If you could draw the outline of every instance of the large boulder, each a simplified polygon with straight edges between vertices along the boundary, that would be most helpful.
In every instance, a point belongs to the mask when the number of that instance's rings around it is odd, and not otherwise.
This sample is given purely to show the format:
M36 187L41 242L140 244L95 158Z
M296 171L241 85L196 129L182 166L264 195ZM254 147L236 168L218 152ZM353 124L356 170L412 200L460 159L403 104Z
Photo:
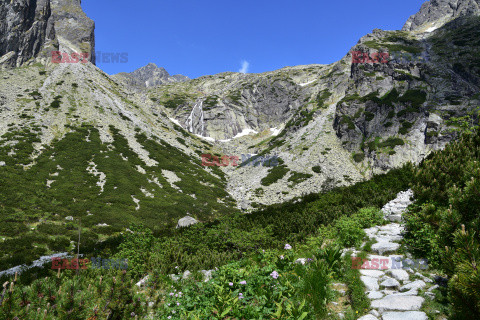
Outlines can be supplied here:
M180 219L177 224L176 228L185 227L189 227L187 226L193 225L199 222L199 221L194 218L190 216L186 216L186 217Z

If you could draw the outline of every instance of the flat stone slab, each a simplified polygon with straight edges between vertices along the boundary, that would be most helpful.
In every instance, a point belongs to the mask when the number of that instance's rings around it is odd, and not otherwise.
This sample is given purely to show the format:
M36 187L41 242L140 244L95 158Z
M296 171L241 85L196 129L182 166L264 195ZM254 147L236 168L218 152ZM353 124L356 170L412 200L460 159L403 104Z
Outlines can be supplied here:
M378 300L373 300L371 303L372 308L379 309L380 312L385 311L415 311L420 309L424 301L424 297L412 296L394 296L390 295Z
M400 244L399 243L387 242L380 242L373 244L371 248L372 250L373 251L378 253L381 255L387 252L394 252L400 248Z
M367 276L369 277L378 278L384 275L384 272L383 272L379 270L360 270L361 275Z
M366 289L369 291L377 291L379 288L378 282L376 278L365 276L361 276L360 278L365 285Z
M360 320L378 320L378 318L370 314L368 314L359 318L357 319Z
M428 316L424 312L416 311L408 311L406 312L386 312L382 315L382 319L385 320L428 320Z
M400 288L401 290L402 291L414 289L423 289L426 285L426 283L422 280L417 280L415 281L414 281L405 285Z
M407 271L399 269L391 269L393 270L388 270L387 273L391 275L394 279L401 281L404 281L409 280L409 275Z
M384 297L384 294L382 292L378 291L369 291L367 295L370 300L380 299Z
M391 278L389 279L387 279L382 282L381 282L380 286L382 286L386 288L396 288L400 287L400 283L395 279Z

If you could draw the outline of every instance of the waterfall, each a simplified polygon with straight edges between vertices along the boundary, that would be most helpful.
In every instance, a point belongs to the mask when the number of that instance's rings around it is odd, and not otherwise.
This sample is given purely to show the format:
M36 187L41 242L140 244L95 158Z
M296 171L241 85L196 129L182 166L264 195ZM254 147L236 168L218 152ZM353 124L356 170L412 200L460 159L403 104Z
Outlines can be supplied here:
M195 112L198 108L200 114L201 130L199 133L202 136L204 136L205 132L204 116L203 107L203 101L195 103L195 104L186 122L186 126L189 131L189 132L194 133L194 118Z

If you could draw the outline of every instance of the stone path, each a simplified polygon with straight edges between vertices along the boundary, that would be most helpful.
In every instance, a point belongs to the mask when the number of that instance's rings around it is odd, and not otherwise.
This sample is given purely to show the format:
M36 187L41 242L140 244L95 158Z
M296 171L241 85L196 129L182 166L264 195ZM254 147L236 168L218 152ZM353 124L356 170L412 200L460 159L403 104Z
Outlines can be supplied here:
M362 316L359 320L428 320L427 314L420 310L426 298L434 298L433 290L438 286L432 286L434 281L418 272L426 266L421 264L414 265L412 259L405 259L403 255L394 254L400 247L399 243L402 239L403 226L401 222L402 215L408 205L412 203L413 192L409 190L404 192L400 192L395 199L386 204L382 209L386 220L390 221L390 224L364 229L369 239L375 239L377 242L371 246L371 252L368 256L368 261L361 261L361 278L367 290L367 295L371 301L371 310L368 315Z

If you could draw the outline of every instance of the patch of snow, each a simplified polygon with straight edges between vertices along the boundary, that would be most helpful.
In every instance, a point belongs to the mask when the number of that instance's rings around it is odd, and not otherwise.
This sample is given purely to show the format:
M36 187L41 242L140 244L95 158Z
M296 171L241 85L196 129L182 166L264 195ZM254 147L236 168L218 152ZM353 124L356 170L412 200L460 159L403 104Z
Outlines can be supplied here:
M306 83L298 84L303 87L304 86L308 85L318 80L316 79L311 81L310 81Z
M282 131L281 129L277 129L275 126L274 128L270 128L270 131L272 131L272 136L276 136Z
M425 32L431 32L437 29L437 27L431 27L427 29L426 28Z
M194 135L200 138L208 141L215 142L215 139L210 137L206 137L196 134Z
M178 123L180 122L173 118L168 117L170 118L167 118L177 125L181 127L180 123Z
M232 138L234 139L251 134L254 133L252 134L257 134L258 132L252 129L246 128L247 129L243 129L242 132L239 133Z

